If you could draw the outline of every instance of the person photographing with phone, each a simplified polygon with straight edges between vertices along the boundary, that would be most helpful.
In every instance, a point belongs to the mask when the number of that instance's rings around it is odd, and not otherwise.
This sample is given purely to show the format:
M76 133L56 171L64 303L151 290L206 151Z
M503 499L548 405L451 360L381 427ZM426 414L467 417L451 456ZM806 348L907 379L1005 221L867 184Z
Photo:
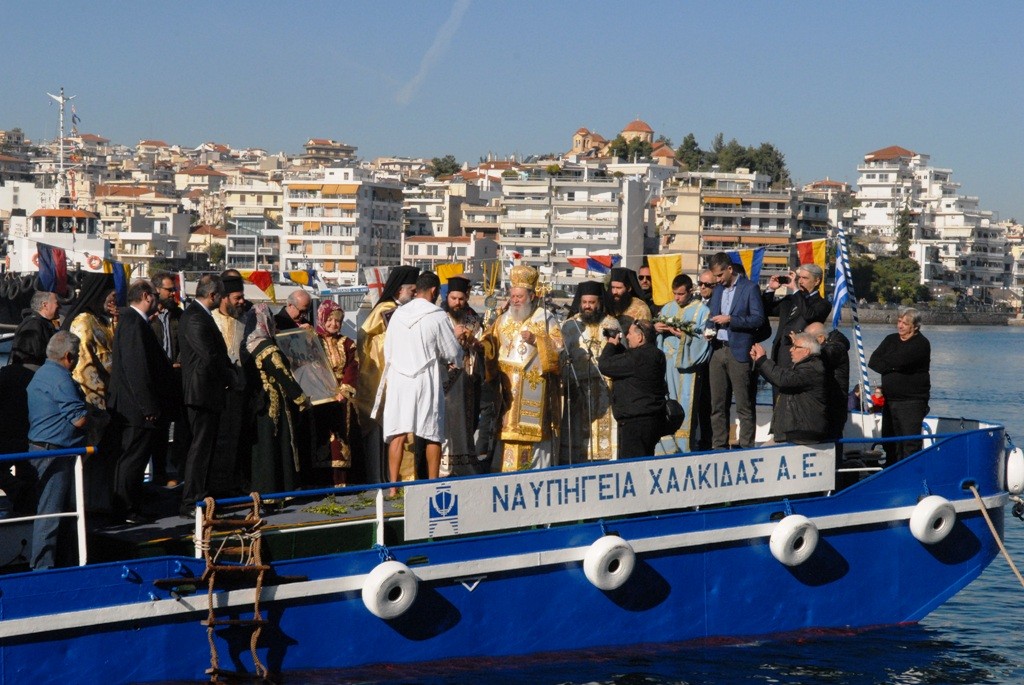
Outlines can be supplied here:
M652 323L647 320L636 320L630 325L625 337L627 345L623 345L621 330L606 327L603 331L606 341L598 362L600 372L612 380L612 413L618 424L618 459L652 455L661 435L665 420L665 400L667 389L665 378L666 360L664 354L655 344L656 334Z
M831 311L831 304L820 295L820 286L823 279L823 271L818 265L811 263L801 265L787 276L774 275L769 278L768 290L763 293L763 306L766 317L778 316L778 326L770 351L770 359L776 364L786 368L792 368L793 364L789 349L792 345L791 334L802 332L809 323L823 323ZM776 294L780 287L788 284L795 285L795 290L781 297Z

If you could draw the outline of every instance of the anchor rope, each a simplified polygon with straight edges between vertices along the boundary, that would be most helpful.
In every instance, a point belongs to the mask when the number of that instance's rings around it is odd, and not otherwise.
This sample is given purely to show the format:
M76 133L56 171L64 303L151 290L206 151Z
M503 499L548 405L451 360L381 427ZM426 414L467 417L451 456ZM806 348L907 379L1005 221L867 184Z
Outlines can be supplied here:
M1012 559L1009 554L992 521L976 486L970 485L970 489L979 504L979 508L1001 552L1020 583L1024 588L1024 578Z

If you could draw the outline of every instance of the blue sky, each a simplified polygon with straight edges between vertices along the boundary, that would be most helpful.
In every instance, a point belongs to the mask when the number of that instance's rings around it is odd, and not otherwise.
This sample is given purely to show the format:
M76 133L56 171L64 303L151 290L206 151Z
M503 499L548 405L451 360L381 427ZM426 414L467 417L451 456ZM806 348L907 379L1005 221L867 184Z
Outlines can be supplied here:
M718 131L745 144L774 143L785 155L794 180L801 183L825 177L855 182L856 166L866 152L894 144L931 155L933 165L952 168L964 194L981 196L981 207L1024 222L1024 129L1020 33L1024 25L1023 2L567 2L548 1L322 2L19 2L4 13L4 77L0 84L0 128L22 127L33 140L55 135L57 114L45 94L64 86L83 121L80 129L132 145L147 137L192 146L208 140L296 153L308 137L330 137L358 146L360 155L444 156L472 162L492 152L500 157L567 150L574 130L583 125L610 138L637 115L678 145L689 131L707 148Z

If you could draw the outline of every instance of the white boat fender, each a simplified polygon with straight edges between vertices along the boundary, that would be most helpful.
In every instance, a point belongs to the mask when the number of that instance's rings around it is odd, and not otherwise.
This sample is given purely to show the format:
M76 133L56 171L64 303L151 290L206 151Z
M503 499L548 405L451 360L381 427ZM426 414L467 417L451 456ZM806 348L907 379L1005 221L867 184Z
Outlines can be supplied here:
M790 514L781 519L771 534L769 542L770 551L777 561L787 566L793 567L804 563L814 553L819 537L819 532L815 523L803 515L795 514Z
M1007 454L1006 461L1006 483L1007 491L1015 495L1021 494L1024 489L1024 451L1019 447L1015 447Z
M418 588L418 578L406 565L394 560L387 560L376 566L367 576L362 587L362 601L370 612L381 619L390 620L402 615L410 608L416 599Z
M920 543L931 545L940 542L950 533L955 524L956 514L954 507L949 501L939 495L930 495L921 500L915 507L910 518L910 528L913 535Z
M589 582L600 590L609 591L619 588L629 579L635 567L635 552L629 543L617 535L605 535L594 542L586 552L583 563L584 572Z

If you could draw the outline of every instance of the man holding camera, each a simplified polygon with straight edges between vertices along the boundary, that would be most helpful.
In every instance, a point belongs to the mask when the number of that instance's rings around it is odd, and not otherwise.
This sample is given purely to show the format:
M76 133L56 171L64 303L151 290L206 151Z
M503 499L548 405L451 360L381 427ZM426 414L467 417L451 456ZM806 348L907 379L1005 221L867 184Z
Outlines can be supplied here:
M766 316L778 316L778 326L771 348L770 358L774 363L783 367L793 367L789 349L792 344L791 334L802 332L811 322L823 323L831 311L831 304L820 295L820 288L823 278L823 271L817 264L807 263L801 265L787 276L774 275L770 277L767 290L763 295L763 305ZM782 297L777 297L777 292L780 286L795 283L795 291Z
M664 354L656 345L656 333L650 320L636 320L630 325L626 337L628 348L621 344L621 332L613 331L599 357L599 371L614 381L612 388L612 412L618 424L618 459L653 455L665 423L665 399L667 392L665 377L666 362Z

